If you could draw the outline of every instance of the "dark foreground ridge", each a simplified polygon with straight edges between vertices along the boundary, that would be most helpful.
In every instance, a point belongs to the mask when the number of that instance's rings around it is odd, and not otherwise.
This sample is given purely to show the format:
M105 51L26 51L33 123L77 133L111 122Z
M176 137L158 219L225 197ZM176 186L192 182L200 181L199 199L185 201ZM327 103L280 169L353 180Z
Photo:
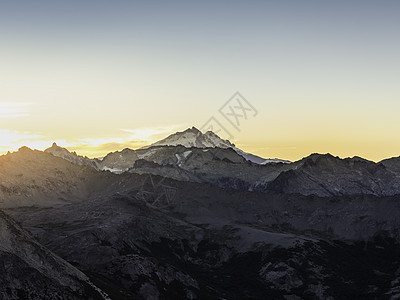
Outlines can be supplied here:
M357 158L343 160L329 155L313 155L293 164L276 163L264 165L250 163L231 149L203 148L187 148L183 146L157 146L138 151L124 150L131 157L136 157L129 172L117 174L42 152L24 148L17 152L0 157L0 206L7 214L0 214L0 252L2 263L1 296L6 299L50 299L175 299L349 299L395 299L400 296L400 238L399 227L400 197L396 191L396 165L391 161L378 164ZM170 174L173 179L152 174L156 172ZM146 159L148 151L154 151L154 160ZM265 185L253 183L257 180L269 180ZM190 159L194 165L187 167Z

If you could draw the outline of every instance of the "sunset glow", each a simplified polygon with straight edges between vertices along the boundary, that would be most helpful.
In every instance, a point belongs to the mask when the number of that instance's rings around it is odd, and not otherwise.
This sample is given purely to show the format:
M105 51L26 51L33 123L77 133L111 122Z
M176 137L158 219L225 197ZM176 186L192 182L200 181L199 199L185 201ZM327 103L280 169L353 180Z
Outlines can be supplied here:
M2 33L2 46L0 50L0 154L24 145L43 150L54 142L82 154L95 157L127 147L138 148L192 126L199 128L212 117L217 117L230 132L233 142L245 150L261 156L295 160L315 152L327 152L344 157L358 155L375 161L400 154L399 87L400 73L399 2L389 1L380 6L371 1L294 2L290 5L269 1L252 3L221 1L184 2L180 1L153 4L122 2L116 6L112 2L101 1L94 6L85 3L61 2L39 0L25 12L16 2L3 3L0 13L0 26ZM256 117L241 120L240 131L232 127L218 111L237 90L259 111Z

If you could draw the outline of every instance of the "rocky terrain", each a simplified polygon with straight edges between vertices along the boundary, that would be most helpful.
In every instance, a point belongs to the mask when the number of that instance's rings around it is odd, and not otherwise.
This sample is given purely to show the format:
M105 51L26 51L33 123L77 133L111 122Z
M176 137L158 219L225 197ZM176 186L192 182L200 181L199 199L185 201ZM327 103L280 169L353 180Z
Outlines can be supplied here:
M232 149L247 160L257 164L264 164L274 162L290 163L290 161L277 159L266 159L250 153L248 153L238 148L232 143L228 140L224 140L212 131L208 131L203 134L201 131L194 127L192 127L182 132L178 132L167 137L166 138L152 144L152 145L141 148L146 149L153 146L176 146L180 145L189 148L207 148Z
M227 140L223 140L214 133L210 131L203 133L194 127L181 132L173 134L162 140L137 150L127 149L110 153L103 158L99 159L91 159L78 155L74 152L69 152L67 149L60 147L55 143L49 148L45 150L45 152L67 160L75 164L82 165L87 165L99 170L108 170L115 173L121 173L130 169L136 160L143 159L153 161L155 152L162 152L163 149L168 149L174 146L182 146L189 149L206 149L233 150L243 160L252 162L256 164L283 163L290 163L289 161L277 159L265 159L255 155L243 151ZM176 159L174 154L172 160ZM166 152L170 154L172 151Z
M0 270L2 275L0 277L0 299L108 299L107 295L92 283L87 276L77 269L51 252L36 241L29 233L24 230L13 220L2 212L0 212Z
M386 167L384 163L376 163L358 157L343 159L328 154L324 155L314 154L310 156L292 164L292 168L281 173L277 178L270 182L263 185L258 185L256 190L284 193L299 193L305 195L333 196L342 195L368 194L380 196L395 195L400 193L400 175L395 168Z
M97 164L86 163L54 145L52 150L43 152L22 148L17 152L0 157L0 209L1 237L0 254L4 276L0 290L4 299L42 299L40 292L52 299L246 299L400 299L400 194L398 190L397 159L376 163L359 158L342 159L328 155L315 154L293 163L277 163L259 164L249 161L232 148L200 148L181 145L158 145L136 150L127 149L109 154L102 160L89 160Z
M77 165L85 165L90 166L94 168L98 168L97 165L99 161L99 160L95 159L91 159L85 156L81 156L79 155L75 152L71 152L69 151L65 148L59 147L56 143L52 143L54 144L49 148L47 148L44 152L51 154L57 157L60 157L73 163Z
M108 170L119 174L128 171L132 173L157 175L183 181L209 183L222 187L269 193L297 193L305 195L332 196L366 194L381 196L395 195L400 193L400 163L398 158L393 158L377 163L363 159L359 157L341 159L328 154L313 154L299 161L291 163L281 160L265 160L261 163L255 163L247 159L249 155L238 149L228 141L224 141L212 132L203 133L193 128L175 134L148 147L136 150L126 149L108 154L104 159L83 160L76 161L76 153L68 154L68 150L54 145L45 151L59 157L66 159L74 164L91 166L97 170Z
M293 163L271 163L260 165L249 162L230 149L224 149L212 148L208 149L186 148L181 146L174 147L152 148L153 153L147 157L153 164L137 163L128 171L134 173L144 173L164 176L179 180L194 181L214 184L221 187L233 188L270 193L296 193L306 195L331 196L366 194L381 196L394 195L400 193L400 173L394 162L390 166L387 162L377 163L356 157L343 159L327 154L315 154Z
M112 299L154 299L161 298L216 299L220 298L235 299L295 299L299 298L334 299L352 295L366 298L397 297L399 288L399 263L396 259L399 254L399 197L379 197L371 195L322 197L283 193L277 194L222 189L214 185L192 182L176 181L163 177L126 173L119 175L74 164L48 154L23 148L18 152L0 158L3 173L10 173L7 192L3 197L16 201L3 201L2 207L26 228L46 247L76 267ZM63 188L56 175L60 173L67 187ZM54 194L56 201L39 201L45 195L47 200ZM61 201L59 195L65 189L69 190ZM12 190L12 184L23 187ZM15 168L20 169L18 174L12 173ZM231 159L238 158L233 152ZM151 162L138 160L146 164ZM57 188L49 188L57 184Z

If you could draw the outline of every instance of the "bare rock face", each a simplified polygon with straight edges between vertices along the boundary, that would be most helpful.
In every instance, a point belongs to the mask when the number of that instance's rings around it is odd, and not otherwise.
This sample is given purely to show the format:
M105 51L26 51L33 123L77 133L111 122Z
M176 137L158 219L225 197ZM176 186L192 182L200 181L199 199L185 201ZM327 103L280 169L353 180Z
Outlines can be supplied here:
M107 194L108 188L114 192L114 184L118 185L123 177L119 177L115 174L108 172L100 172L91 167L76 165L64 159L40 151L34 150L25 147L16 152L0 156L0 209L5 208L29 206L48 207L82 201L90 196L98 194Z
M177 132L174 134L172 134L164 139L154 143L150 146L183 146L187 148L208 148L231 149L241 156L246 160L258 164L266 164L271 162L276 163L290 163L290 161L277 159L266 159L253 154L247 153L242 150L238 148L228 140L225 140L219 137L215 132L209 131L203 133L195 127L193 127L181 132ZM141 148L144 149L149 148L148 146Z
M232 148L236 146L227 140L222 139L217 135L210 131L204 134L201 131L194 127L193 127L181 132L179 132L172 134L164 139L152 144L151 146L176 146L180 145L189 148L193 147L200 148L211 148L215 147L222 148Z
M76 152L71 152L65 148L60 147L55 143L53 143L52 147L46 149L44 152L54 155L54 156L62 158L73 163L77 165L85 165L90 166L97 169L98 168L97 164L98 160L78 155L77 154Z
M85 167L83 168L77 165L72 164L63 159L54 157L52 155L24 147L17 152L0 157L0 207L31 205L42 205L58 203L63 203L67 197L70 200L79 198L86 194L83 182L83 180L96 172L93 168Z
M182 146L149 148L147 154L144 159L159 164L158 168L150 168L141 164L136 164L128 171L133 173L158 175L184 181L210 183L222 187L270 193L296 194L326 196L355 195L367 194L379 196L388 196L400 193L400 174L397 169L395 160L383 163L375 163L358 157L343 159L328 154L324 155L314 154L297 162L289 164L279 163L271 163L264 165L258 165L247 161L231 149L211 148L204 149L194 148L187 148Z
M34 240L32 236L17 225L13 220L0 211L0 271L2 275L0 277L0 299L81 299L85 298L90 299L104 299L103 295L96 291L95 287L91 284L87 276L51 252Z
M126 171L133 166L138 157L135 150L132 150L127 148L121 151L118 151L107 154L102 160L97 162L98 169L103 170L108 170L115 173L122 173Z
M400 157L392 157L394 158L387 159L380 162L380 164L384 165L386 168L387 169L392 171L396 173L400 173Z
M211 183L221 187L235 188L248 190L257 182L262 178L266 178L270 180L274 179L284 170L290 168L290 164L277 163L273 163L265 165L260 165L249 162L231 148L187 148L183 146L160 146L146 149L147 153L142 150L137 150L138 156L145 160L154 162L161 166L160 168L145 168L140 164L136 164L128 171L132 173L160 175L178 180L208 183Z
M379 164L356 157L355 158L341 159L333 156L329 154L325 155L314 154L298 162L293 164L294 168L281 173L276 179L266 185L265 189L273 192L290 193L299 193L305 195L333 196L344 195L369 194L380 196L394 195L400 193L400 174L386 168L383 164Z

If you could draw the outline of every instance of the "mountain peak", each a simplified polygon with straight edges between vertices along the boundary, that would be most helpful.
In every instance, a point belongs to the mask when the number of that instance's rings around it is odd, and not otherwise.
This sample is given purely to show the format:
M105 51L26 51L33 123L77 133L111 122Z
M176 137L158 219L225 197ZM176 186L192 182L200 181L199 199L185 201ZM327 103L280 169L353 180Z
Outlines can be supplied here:
M198 134L202 134L202 132L200 130L193 126L192 128L189 128L184 131L185 132L190 132Z
M59 147L56 142L53 142L52 146L50 147L54 148L58 148Z
M221 148L225 149L230 148L232 149L247 160L257 164L264 164L272 162L276 163L281 162L287 163L290 161L285 161L277 159L271 160L259 157L245 152L238 148L232 143L228 140L225 140L218 136L219 135L212 131L207 131L206 133L202 133L200 130L195 127L191 127L181 132L177 132L149 146L143 147L142 149L150 148L148 147L153 146L176 146L181 145L187 148L195 147L198 148Z
M52 146L44 150L44 152L51 153L51 154L56 153L63 153L67 154L72 153L65 148L58 146L56 142L53 142Z
M34 151L30 148L26 146L23 146L19 148L18 151L19 152L32 152Z
M70 152L68 149L58 146L56 142L54 142L51 147L48 148L44 150L44 152L52 155L58 157L60 157L73 163L79 165L87 165L96 168L96 162L86 157L81 156L76 154L76 152Z
M234 146L233 144L226 140L221 139L218 135L210 131L204 134L200 130L195 127L191 127L183 131L174 133L170 135L164 139L152 144L151 146L174 146L181 145L188 148L194 147L199 148L216 148L214 147L223 148L233 148Z

